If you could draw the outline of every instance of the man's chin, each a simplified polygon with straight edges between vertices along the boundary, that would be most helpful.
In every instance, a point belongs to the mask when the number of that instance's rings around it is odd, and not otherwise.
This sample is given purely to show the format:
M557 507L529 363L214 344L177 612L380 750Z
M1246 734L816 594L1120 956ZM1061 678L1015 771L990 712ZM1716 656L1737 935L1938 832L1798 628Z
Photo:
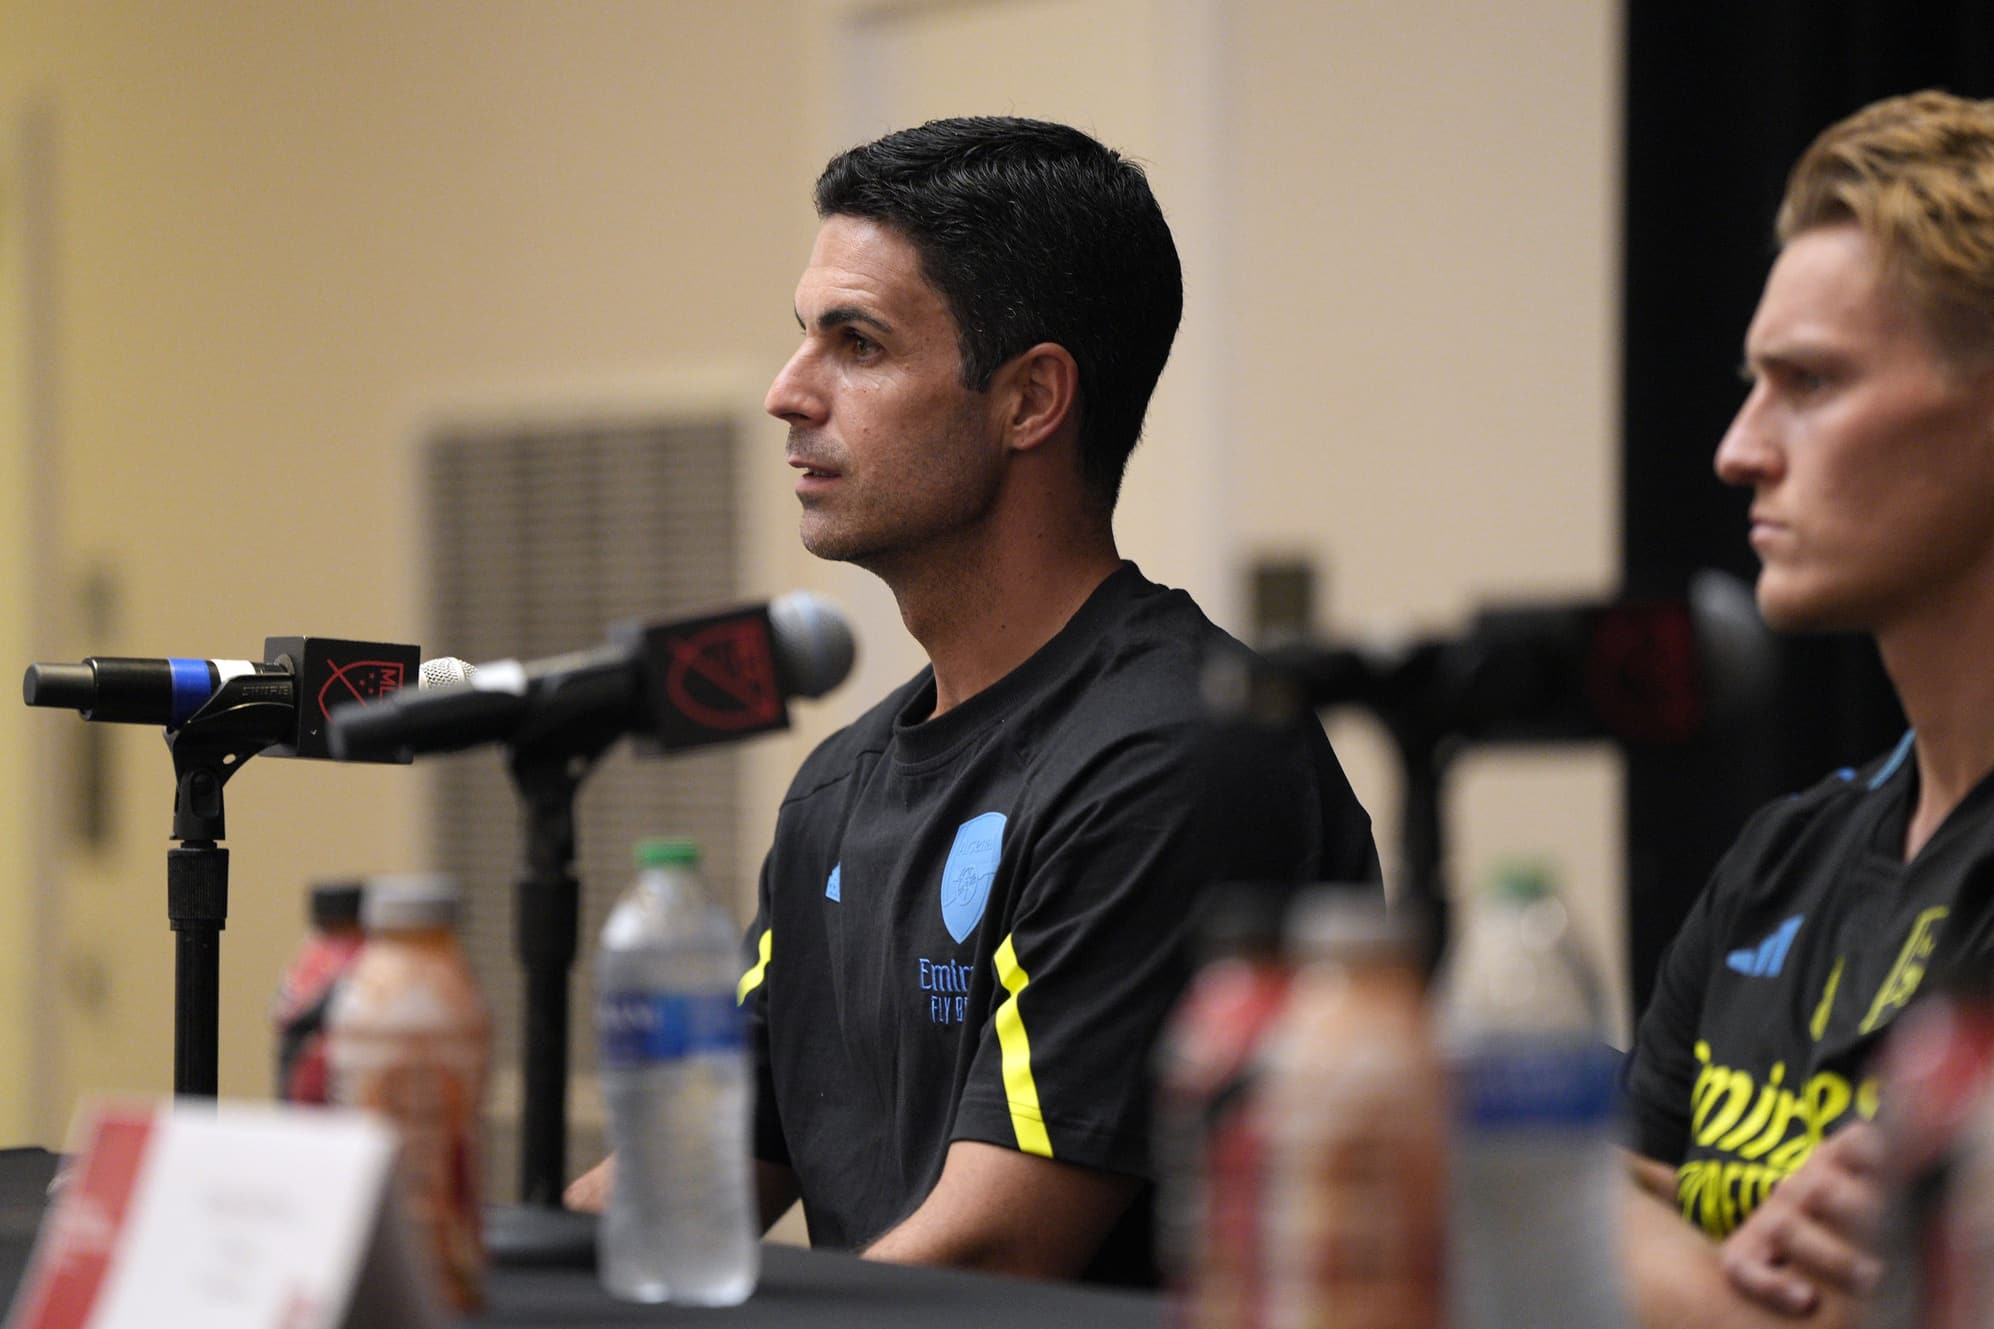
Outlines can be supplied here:
M1815 633L1866 630L1870 625L1862 614L1843 598L1828 593L1822 588L1809 588L1770 572L1762 572L1756 588L1756 601L1762 618L1769 627L1782 633Z
M800 528L800 540L806 552L822 560L866 565L870 547L865 541L853 538L850 533L829 529L822 525L812 524L807 514Z

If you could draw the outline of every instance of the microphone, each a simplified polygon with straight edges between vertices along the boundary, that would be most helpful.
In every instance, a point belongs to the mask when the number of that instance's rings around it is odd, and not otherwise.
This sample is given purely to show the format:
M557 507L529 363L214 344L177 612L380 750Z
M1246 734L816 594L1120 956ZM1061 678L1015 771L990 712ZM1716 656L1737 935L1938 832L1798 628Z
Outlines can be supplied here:
M477 667L455 657L441 657L421 663L418 686L423 689L463 686L477 673Z
M399 692L419 667L417 646L301 636L266 638L263 661L220 659L89 657L79 663L39 663L28 665L23 678L23 701L30 706L73 709L90 721L157 724L176 731L204 713L249 706L264 708L273 742L268 755L322 758L330 756L325 734L330 711L341 702L375 704ZM421 686L432 686L431 671L447 678L461 662L433 661L421 666Z
M1695 574L1687 597L1499 606L1483 610L1460 637L1421 640L1398 648L1303 645L1280 646L1264 653L1274 678L1247 685L1262 707L1268 686L1314 708L1355 704L1420 731L1491 743L1548 743L1608 738L1635 744L1670 745L1688 742L1712 727L1732 723L1766 702L1776 681L1777 659L1773 638L1756 611L1750 589L1733 577L1708 570ZM1236 680L1220 686L1236 707L1246 701Z
M603 647L534 661L502 660L464 668L464 685L393 697L369 707L343 706L332 715L330 736L333 755L379 759L458 750L501 741L521 750L541 747L580 751L630 733L662 751L675 751L787 727L787 697L819 697L845 679L853 663L854 645L849 626L833 604L821 596L799 590L772 601L677 622L618 624Z
M237 677L268 675L268 681L246 691L249 698L292 702L295 694L294 680L282 664L241 660L159 658L90 657L79 663L38 663L27 666L22 687L27 706L76 709L85 720L154 724L176 729L201 708L223 683Z

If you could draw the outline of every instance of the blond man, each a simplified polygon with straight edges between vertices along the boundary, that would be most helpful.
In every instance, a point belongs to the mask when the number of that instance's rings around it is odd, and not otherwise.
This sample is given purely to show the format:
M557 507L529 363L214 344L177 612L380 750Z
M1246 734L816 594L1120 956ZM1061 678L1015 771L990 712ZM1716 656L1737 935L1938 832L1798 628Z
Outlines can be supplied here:
M1930 971L1994 961L1994 779L1994 358L1994 104L1929 92L1878 102L1825 131L1795 166L1776 223L1781 249L1744 342L1748 395L1715 454L1718 476L1753 492L1748 539L1763 563L1756 594L1766 620L1780 630L1859 630L1872 636L1913 729L1893 751L1759 812L1722 863L1666 956L1629 1065L1636 1148L1628 1225L1630 1285L1646 1325L1848 1324L1882 1272L1875 1246L1881 1155L1871 1054Z

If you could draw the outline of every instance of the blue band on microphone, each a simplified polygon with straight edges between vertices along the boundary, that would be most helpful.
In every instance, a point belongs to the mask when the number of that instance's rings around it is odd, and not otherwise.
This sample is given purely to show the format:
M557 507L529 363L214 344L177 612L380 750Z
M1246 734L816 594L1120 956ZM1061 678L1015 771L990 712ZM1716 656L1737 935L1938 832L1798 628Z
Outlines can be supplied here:
M211 697L215 689L214 675L208 660L168 658L167 663L171 672L172 692L171 715L168 728L178 728Z

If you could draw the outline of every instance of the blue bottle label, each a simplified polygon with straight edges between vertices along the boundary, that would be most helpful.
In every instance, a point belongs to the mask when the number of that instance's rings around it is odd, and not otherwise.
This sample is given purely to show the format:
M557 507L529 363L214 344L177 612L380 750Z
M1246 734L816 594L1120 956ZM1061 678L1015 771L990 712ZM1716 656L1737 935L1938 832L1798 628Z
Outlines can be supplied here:
M598 999L596 1010L601 1070L638 1069L658 1062L705 1054L738 1052L746 1045L741 1015L730 993L685 993L642 991L609 992Z
M1542 1127L1573 1130L1605 1127L1616 1114L1618 1053L1604 1044L1500 1036L1481 1042L1457 1062L1458 1106L1463 1123L1475 1128Z

